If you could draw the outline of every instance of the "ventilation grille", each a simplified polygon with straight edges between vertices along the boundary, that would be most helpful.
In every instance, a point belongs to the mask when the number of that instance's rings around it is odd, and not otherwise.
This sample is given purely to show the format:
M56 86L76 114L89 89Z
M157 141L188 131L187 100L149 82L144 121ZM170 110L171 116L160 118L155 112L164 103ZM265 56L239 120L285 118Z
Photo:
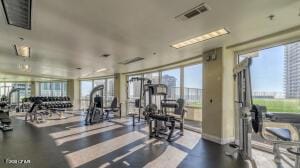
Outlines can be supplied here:
M143 60L145 59L141 57L134 57L136 58L126 60L119 63L120 64L126 65L129 64Z
M10 25L12 25L26 29L31 29L31 0L1 0L4 10L6 16L7 22Z
M208 11L209 9L209 7L204 3L203 3L199 5L179 15L175 17L177 20L184 21L194 17L200 14Z

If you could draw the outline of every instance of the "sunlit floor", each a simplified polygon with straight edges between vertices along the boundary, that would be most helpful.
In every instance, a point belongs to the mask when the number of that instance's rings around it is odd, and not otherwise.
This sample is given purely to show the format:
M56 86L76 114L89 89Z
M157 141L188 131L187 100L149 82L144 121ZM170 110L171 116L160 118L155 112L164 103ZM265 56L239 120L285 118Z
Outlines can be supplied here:
M80 115L66 115L68 119L58 120L54 117L43 123L35 123L25 122L23 115L19 113L13 121L14 125L14 130L0 135L1 143L0 145L0 167L31 167L35 168L48 167L54 168L75 167L85 167L89 168L100 167L152 167L157 168L162 167L166 168L179 167L204 167L221 168L247 167L247 164L240 159L231 158L225 155L225 147L202 139L200 134L186 130L184 135L172 143L163 140L151 139L148 138L148 128L142 123L133 127L130 119L114 119L109 122L107 121L89 126L84 125L84 116ZM259 160L259 167L265 167L265 162L272 162L272 155L263 154L258 151L254 151L254 155L257 155ZM31 162L22 165L6 164L1 161L8 158L12 160L16 159L19 160L24 159Z

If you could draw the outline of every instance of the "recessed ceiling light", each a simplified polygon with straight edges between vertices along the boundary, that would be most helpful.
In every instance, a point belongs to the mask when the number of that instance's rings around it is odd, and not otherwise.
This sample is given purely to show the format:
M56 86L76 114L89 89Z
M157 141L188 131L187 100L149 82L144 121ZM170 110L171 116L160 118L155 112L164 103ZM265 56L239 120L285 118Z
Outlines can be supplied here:
M171 46L177 49L180 48L190 45L200 42L211 39L217 37L224 35L229 33L229 31L224 28L223 28L221 29L220 29L216 31L215 31L202 35L199 36L182 42L172 45Z
M26 46L20 46L14 45L15 50L17 55L19 56L26 57L30 57L30 47Z
M102 72L108 70L105 68L100 68L102 69L99 69L95 72Z

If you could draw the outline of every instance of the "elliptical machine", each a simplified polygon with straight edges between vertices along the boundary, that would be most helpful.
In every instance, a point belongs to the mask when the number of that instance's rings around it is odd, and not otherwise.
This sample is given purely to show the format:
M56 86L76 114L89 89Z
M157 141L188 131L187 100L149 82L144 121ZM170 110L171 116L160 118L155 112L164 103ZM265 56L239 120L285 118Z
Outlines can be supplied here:
M99 85L94 88L93 89L90 94L90 101L89 108L88 108L85 120L85 124L88 125L94 124L94 123L102 121L104 118L103 103L104 85ZM96 93L99 92L100 92L100 96Z

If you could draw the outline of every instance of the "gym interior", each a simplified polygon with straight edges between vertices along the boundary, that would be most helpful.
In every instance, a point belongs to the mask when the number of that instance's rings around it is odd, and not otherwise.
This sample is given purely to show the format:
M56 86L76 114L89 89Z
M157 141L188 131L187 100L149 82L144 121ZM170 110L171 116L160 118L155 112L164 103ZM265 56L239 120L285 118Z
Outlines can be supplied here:
M72 0L1 0L0 15L0 167L63 168L145 167L162 168L184 167L223 168L271 168L275 167L300 168L300 143L299 139L300 119L300 0L223 0L162 0L90 0L86 1Z

